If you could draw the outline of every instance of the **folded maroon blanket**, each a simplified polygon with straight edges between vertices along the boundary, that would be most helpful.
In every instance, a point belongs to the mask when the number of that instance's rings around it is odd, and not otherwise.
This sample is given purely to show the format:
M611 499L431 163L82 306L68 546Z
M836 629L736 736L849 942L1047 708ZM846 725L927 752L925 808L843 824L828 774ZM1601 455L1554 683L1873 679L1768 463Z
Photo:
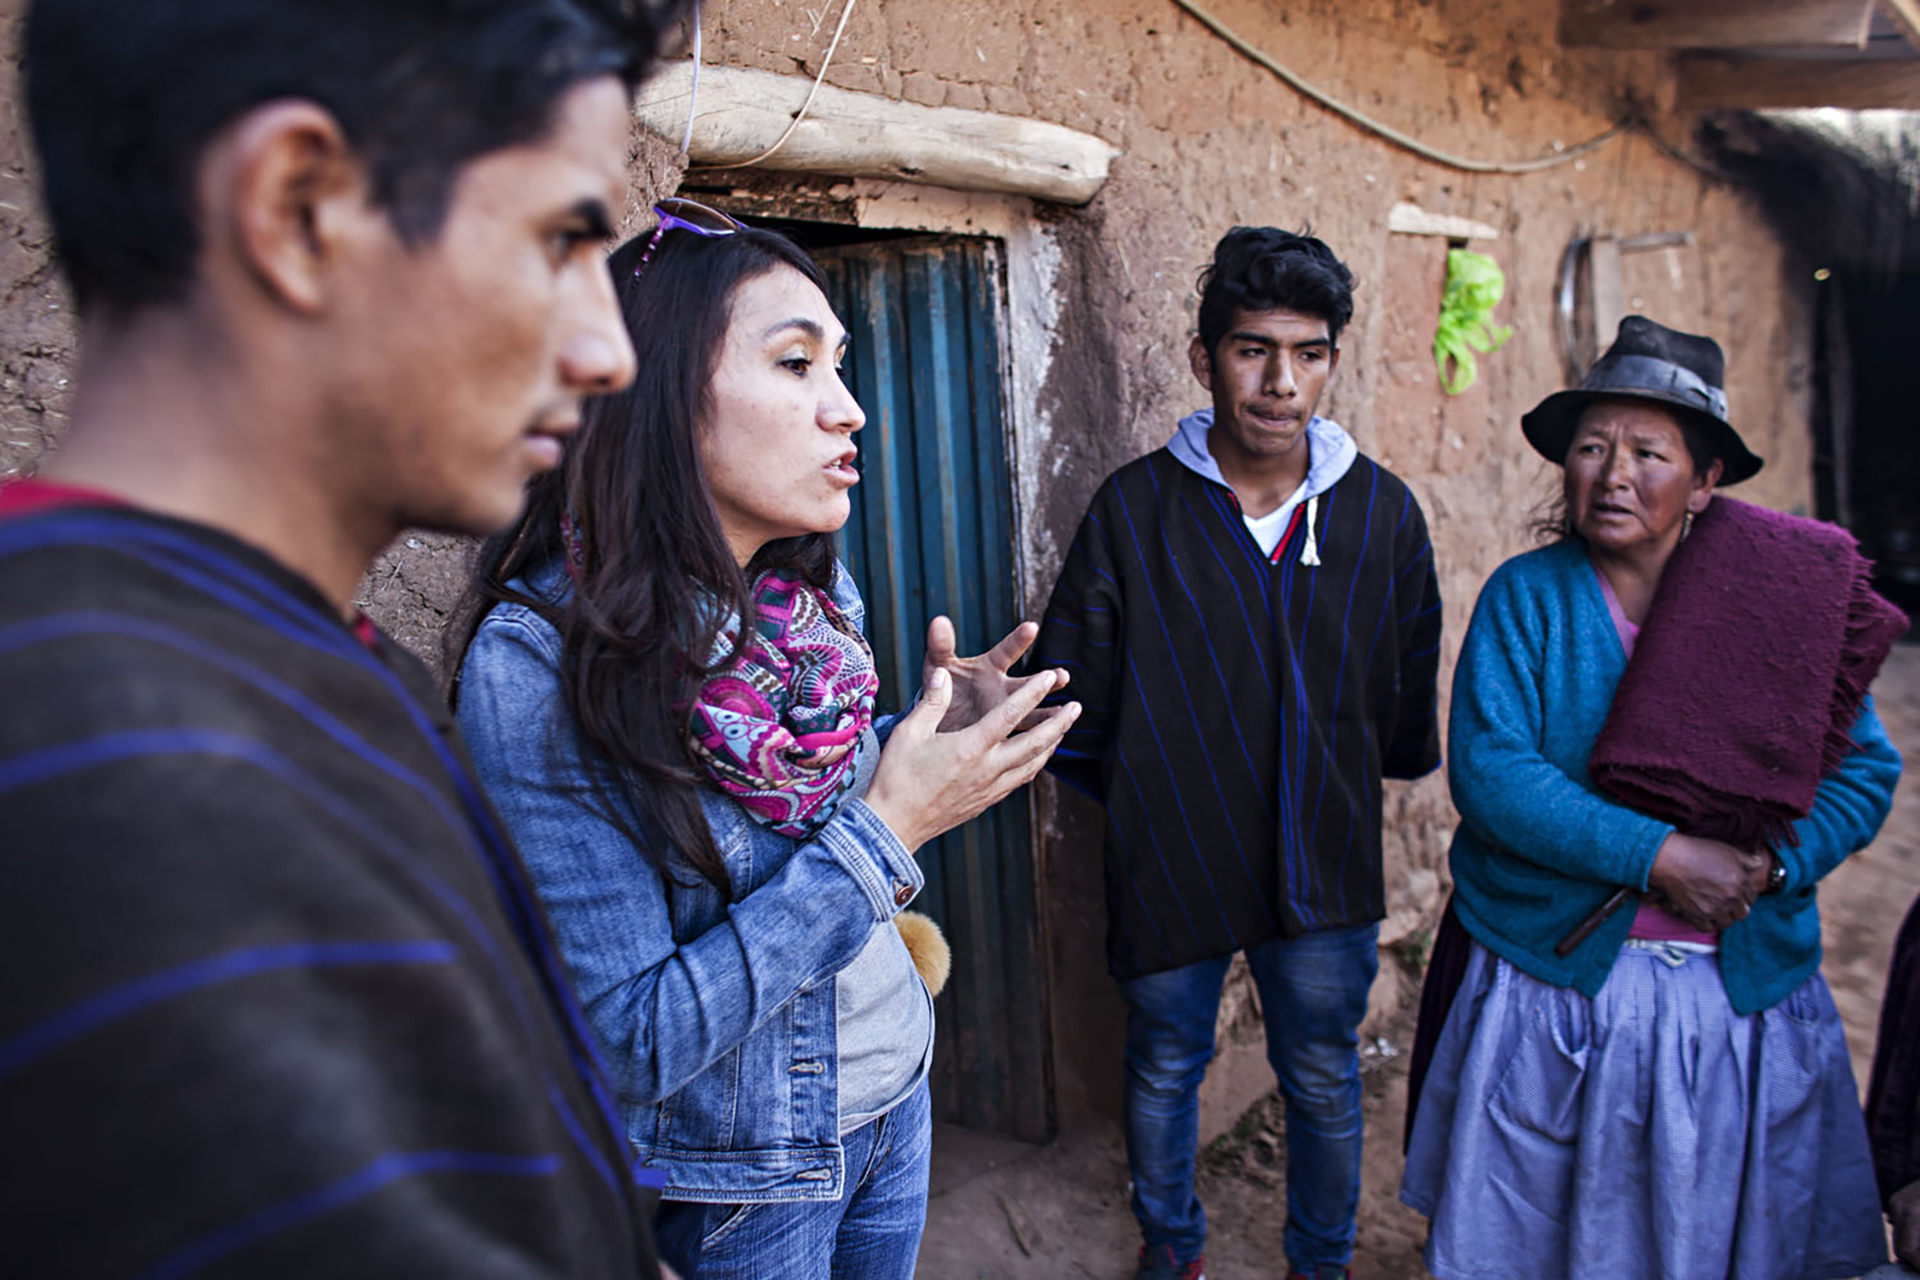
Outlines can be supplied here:
M1791 824L1808 813L1820 782L1852 749L1850 733L1869 685L1909 619L1870 586L1870 564L1844 529L1716 496L1671 557L1591 758L1588 770L1601 788L1628 806L1671 823L1680 831L1749 849L1798 843Z

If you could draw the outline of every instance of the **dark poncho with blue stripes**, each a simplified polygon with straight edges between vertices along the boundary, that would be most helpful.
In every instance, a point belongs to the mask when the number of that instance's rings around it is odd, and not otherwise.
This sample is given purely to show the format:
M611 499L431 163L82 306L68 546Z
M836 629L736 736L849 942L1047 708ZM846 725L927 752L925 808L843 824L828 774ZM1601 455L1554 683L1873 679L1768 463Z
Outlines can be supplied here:
M360 638L310 585L259 553L207 528L129 511L78 507L0 519L0 1018L0 1184L6 1187L4 1274L23 1277L490 1277L631 1280L657 1275L647 1221L651 1207L564 970L516 855L474 782L447 710L422 666L373 632Z
M1120 469L1097 492L1063 566L1038 641L1039 662L1068 669L1083 713L1050 767L1062 780L1105 801L1109 966L1121 978L1161 971L1284 935L1365 923L1384 917L1381 777L1421 777L1440 762L1435 702L1441 611L1430 543L1422 510L1404 483L1363 455L1319 498L1313 532L1320 563L1304 566L1305 520L1297 518L1270 561L1253 539L1230 488L1195 473L1163 448Z

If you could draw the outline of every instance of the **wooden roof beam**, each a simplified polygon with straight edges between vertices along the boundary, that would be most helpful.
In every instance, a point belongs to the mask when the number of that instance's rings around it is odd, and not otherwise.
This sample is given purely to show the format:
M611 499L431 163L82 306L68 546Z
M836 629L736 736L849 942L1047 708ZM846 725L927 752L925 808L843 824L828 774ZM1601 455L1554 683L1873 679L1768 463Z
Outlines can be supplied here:
M1747 49L1789 47L1812 48L1862 48L1866 46L1875 0L1561 0L1560 39L1564 46L1633 49ZM1888 0L1903 5L1920 17L1920 0Z
M1676 64L1676 108L1683 110L1819 108L1874 109L1879 108L1920 109L1920 59L1846 61L1811 59L1774 59L1683 53Z

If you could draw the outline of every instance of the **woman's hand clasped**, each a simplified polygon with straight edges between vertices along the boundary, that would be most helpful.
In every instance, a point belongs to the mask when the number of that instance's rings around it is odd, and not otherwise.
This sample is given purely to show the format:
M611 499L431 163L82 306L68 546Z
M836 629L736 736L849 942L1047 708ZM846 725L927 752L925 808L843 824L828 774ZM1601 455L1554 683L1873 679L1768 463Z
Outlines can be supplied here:
M1649 876L1649 884L1668 908L1697 928L1716 933L1745 918L1767 883L1768 857L1719 842L1675 833L1663 842Z
M1040 702L1068 682L1066 671L1049 670L1018 679L1006 676L1006 668L1033 639L1029 633L997 668L996 679L967 680L968 706L956 715L956 682L947 667L932 665L919 704L897 724L884 749L865 802L910 850L974 817L1037 775L1081 711L1077 702L1041 710ZM985 657L967 661L992 666L1023 632L1017 630Z

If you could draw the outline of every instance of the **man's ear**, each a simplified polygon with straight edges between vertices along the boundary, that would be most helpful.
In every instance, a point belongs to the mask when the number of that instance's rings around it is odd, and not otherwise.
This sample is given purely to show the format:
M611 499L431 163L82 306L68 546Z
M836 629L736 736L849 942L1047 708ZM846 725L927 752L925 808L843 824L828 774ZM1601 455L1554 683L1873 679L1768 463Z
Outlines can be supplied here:
M1205 390L1212 393L1212 358L1202 338L1196 335L1191 341L1189 349L1190 367L1194 377Z
M330 273L370 234L388 230L385 213L374 206L365 169L332 114L309 100L271 101L243 116L210 151L202 170L202 205L208 238L226 236L225 248L245 274L287 307L317 314L328 306Z

